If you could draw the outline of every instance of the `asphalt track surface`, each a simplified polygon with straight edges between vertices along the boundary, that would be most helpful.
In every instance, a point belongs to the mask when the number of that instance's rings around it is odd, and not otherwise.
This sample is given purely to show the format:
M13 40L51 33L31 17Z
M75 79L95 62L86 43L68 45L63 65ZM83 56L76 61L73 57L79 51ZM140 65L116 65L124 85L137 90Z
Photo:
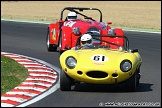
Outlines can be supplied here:
M119 105L130 104L135 106L143 104L144 105L150 106L154 105L161 106L161 34L152 33L136 32L125 31L125 35L129 38L130 44L130 48L138 48L140 53L142 57L143 62L141 68L141 72L142 76L140 82L140 84L136 92L125 92L121 89L117 87L117 88L107 86L95 85L90 85L84 84L76 85L72 91L62 91L58 89L51 94L36 102L35 102L27 107L94 107L105 106L117 104ZM46 46L46 34L48 25L44 24L39 24L25 23L5 21L1 21L1 52L6 52L18 54L27 56L39 59L59 68L60 68L59 59L59 53L55 52L48 52Z

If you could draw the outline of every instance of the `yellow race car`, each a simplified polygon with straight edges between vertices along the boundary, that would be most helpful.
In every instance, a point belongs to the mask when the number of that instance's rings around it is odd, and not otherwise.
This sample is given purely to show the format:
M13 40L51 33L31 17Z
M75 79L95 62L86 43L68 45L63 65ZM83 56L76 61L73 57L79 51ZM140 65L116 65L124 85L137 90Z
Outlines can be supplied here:
M93 38L101 42L96 44L94 42L93 47L84 49L70 49L66 51L60 55L60 62L62 69L60 76L60 87L61 91L67 91L71 90L71 86L75 84L75 83L82 82L90 84L106 84L110 85L123 83L125 84L123 84L127 91L135 91L137 86L139 85L139 81L141 76L140 71L140 67L142 63L142 59L139 53L138 54L138 49L129 49L129 41L127 37L125 36L111 36L101 35L100 38L93 36ZM120 40L116 43L111 40L119 38ZM77 40L76 47L77 47L81 44ZM122 43L124 44L119 44Z

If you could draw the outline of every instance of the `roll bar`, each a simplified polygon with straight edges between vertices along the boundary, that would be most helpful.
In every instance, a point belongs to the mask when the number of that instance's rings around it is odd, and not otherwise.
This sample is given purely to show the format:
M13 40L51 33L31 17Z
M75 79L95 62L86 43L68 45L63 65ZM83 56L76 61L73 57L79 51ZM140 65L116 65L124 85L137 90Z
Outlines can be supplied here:
M100 22L102 22L102 13L99 9L95 8L90 8L76 7L65 7L61 12L60 20L64 19L63 18L63 12L66 10L73 11L77 13L75 14L79 14L85 17L89 17L79 12L78 11L89 10L97 10L100 14ZM75 10L79 10L77 11Z

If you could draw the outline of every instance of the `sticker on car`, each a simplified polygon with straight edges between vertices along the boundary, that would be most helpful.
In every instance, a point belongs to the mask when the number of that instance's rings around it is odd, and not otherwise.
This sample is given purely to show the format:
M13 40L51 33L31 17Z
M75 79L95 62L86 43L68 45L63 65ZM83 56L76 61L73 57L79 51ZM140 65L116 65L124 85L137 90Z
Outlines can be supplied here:
M71 21L66 23L65 21L64 26L67 26L72 27L76 22Z
M55 27L52 31L52 40L56 40L56 30Z
M93 56L92 55L90 59L93 61L98 62L106 62L108 59L109 58L104 55L100 54L97 54Z

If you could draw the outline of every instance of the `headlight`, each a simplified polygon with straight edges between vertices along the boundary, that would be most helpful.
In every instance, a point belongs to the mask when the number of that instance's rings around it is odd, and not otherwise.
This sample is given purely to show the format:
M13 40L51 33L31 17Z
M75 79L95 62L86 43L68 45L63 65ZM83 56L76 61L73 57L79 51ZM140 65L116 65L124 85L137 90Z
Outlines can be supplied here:
M71 69L75 68L77 61L74 57L70 56L66 58L66 66Z
M114 29L109 29L108 31L108 35L111 36L115 36L115 32Z
M78 27L74 27L72 30L75 35L80 35L80 29Z
M126 72L127 72L132 68L132 64L130 60L123 60L120 65L120 67L121 71Z

